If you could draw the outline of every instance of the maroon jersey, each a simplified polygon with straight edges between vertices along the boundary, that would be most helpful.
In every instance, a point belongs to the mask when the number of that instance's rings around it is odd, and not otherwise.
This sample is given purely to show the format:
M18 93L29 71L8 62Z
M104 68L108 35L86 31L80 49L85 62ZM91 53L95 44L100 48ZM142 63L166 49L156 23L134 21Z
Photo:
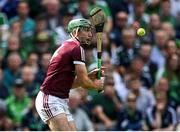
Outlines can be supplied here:
M84 60L85 62L85 57L84 50L80 45L80 44L77 40L73 39L68 39L70 40L65 41L55 52L52 57L49 65L46 77L41 87L41 91L42 91L46 94L48 94L62 98L68 98L69 96L69 92L72 87L73 82L75 77L75 64L81 64L85 65Z

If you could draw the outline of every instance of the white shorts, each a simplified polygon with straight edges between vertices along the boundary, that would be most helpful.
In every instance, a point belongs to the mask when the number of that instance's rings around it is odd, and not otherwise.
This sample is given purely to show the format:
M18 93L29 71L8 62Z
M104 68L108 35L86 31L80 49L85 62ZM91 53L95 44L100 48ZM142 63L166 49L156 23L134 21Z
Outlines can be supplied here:
M69 99L62 99L55 96L49 95L47 95L40 91L37 96L36 99L35 103L36 107L36 109L42 120L43 120L46 124L48 119L49 121L49 119L58 115L62 113L65 113L67 117L67 119L69 122L74 120L73 119L71 113L70 114L68 103Z

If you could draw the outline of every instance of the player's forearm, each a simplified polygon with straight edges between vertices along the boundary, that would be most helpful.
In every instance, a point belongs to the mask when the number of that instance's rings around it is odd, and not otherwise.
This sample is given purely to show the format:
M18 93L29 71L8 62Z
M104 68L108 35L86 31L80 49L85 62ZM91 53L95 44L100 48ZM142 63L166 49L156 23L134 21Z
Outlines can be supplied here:
M98 88L94 82L88 77L82 77L81 81L80 82L81 86L86 89L98 89Z
M96 89L97 87L90 78L87 77L87 79L85 78L81 79L81 80L76 77L74 80L72 87L72 88L76 88L81 87L88 89Z

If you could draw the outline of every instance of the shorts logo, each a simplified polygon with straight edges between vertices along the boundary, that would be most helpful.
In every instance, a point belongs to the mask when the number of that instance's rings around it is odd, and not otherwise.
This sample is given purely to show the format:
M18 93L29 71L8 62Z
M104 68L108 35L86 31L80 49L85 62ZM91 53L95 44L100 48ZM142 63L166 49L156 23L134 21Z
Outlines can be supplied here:
M53 107L55 108L51 108L53 109L51 110L55 112L59 110L58 109L57 107Z

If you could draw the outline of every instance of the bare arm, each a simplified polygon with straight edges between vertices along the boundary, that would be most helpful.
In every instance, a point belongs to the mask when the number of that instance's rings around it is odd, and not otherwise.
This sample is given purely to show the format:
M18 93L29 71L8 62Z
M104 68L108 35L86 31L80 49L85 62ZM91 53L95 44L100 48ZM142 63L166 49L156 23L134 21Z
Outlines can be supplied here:
M73 85L74 89L76 87L80 87L80 86L87 89L94 89L99 90L103 89L101 82L101 80L96 80L92 81L88 76L88 75L85 65L77 64L75 66L76 75L77 75L74 81Z
M96 69L88 73L89 80L90 79L93 81L98 77L96 76L98 71L98 69ZM74 80L72 88L76 88L81 87L81 83L78 81L77 76L76 76Z
M108 118L108 117L103 111L103 110L102 106L99 105L97 106L93 109L93 113L100 119L103 124L105 124L106 128L107 127L112 125L112 122L110 118Z

